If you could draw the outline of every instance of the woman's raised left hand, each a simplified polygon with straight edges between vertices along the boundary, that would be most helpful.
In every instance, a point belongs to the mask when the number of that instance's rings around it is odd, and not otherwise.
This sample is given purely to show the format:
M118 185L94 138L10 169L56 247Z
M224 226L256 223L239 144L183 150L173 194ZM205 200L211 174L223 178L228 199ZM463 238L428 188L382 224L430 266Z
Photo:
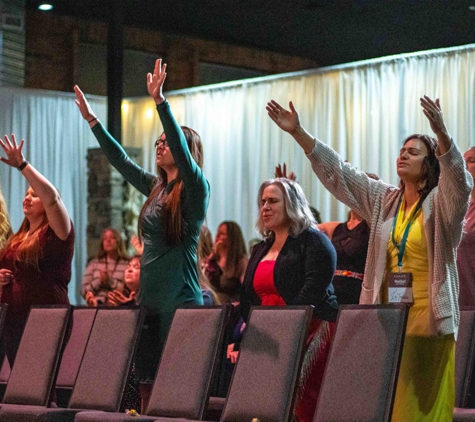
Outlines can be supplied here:
M4 141L0 140L0 145L3 149L8 158L0 157L1 161L13 167L19 167L25 160L23 155L22 150L24 144L24 140L23 138L18 146L16 139L14 134L11 134L11 141L7 135L4 135Z
M165 97L163 95L163 85L166 78L166 64L162 64L162 59L157 59L155 64L154 73L147 73L147 86L148 92L155 101L157 105L165 101Z
M443 118L443 114L440 105L439 98L434 101L426 95L420 98L420 103L423 109L423 112L429 121L432 131L437 135L449 135L445 125Z

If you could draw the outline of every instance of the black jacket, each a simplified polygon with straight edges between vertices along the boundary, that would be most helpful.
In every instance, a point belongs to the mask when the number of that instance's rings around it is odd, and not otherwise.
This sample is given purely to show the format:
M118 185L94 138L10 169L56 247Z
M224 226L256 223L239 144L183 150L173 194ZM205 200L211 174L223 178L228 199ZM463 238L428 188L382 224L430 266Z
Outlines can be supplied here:
M316 229L310 228L295 237L288 237L276 260L274 271L274 281L276 289L287 305L314 305L314 315L318 318L329 321L335 321L338 310L338 306L334 292L332 280L336 266L336 252L328 237ZM240 301L241 314L246 322L251 306L255 305L259 306L261 302L253 287L254 274L259 263L273 245L273 239L267 239L254 246L247 268L241 290Z

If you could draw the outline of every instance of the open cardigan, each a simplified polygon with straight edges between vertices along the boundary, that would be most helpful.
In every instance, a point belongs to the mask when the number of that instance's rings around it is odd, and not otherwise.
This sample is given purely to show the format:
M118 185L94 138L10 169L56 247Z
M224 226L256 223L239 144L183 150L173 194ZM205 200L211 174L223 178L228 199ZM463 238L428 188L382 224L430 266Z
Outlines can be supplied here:
M438 185L428 194L422 205L424 230L428 246L429 262L429 284L431 327L431 335L444 335L453 333L456 338L459 322L458 293L459 289L456 265L456 250L461 238L464 217L467 209L473 181L466 169L462 155L453 141L450 149L443 155L436 154L439 161L441 172ZM359 214L370 224L371 230L366 264L360 300L360 304L381 304L381 289L386 269L387 246L398 202L402 192L400 188L370 178L364 173L344 162L335 151L317 139L314 149L307 155L311 163L313 170L325 187L339 200Z

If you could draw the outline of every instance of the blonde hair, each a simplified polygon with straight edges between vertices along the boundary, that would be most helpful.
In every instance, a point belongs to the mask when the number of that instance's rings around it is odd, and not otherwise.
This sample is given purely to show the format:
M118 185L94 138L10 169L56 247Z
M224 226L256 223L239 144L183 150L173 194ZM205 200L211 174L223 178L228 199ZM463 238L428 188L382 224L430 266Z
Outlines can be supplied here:
M116 242L117 247L118 259L130 260L130 258L127 252L125 242L121 235L119 231L111 227L107 227L102 231L98 254L97 257L99 260L106 259L107 253L104 249L103 242L104 244L104 237L107 232L111 232L113 235Z
M285 211L290 220L289 235L296 236L310 227L314 226L316 222L310 209L308 202L302 189L299 184L286 178L275 178L263 182L259 190L257 199L259 212L256 227L258 231L264 238L268 238L272 236L273 232L266 229L262 218L261 209L261 201L264 191L268 186L275 185L279 187L283 194Z
M12 234L12 230L5 200L2 192L0 187L0 250L4 246L7 241Z

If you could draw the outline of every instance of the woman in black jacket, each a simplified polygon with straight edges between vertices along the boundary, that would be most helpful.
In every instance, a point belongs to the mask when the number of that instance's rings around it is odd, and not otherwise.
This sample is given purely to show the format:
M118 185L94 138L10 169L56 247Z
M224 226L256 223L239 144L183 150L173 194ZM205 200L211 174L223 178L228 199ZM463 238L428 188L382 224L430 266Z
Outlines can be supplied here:
M264 240L254 247L247 267L241 292L240 306L244 320L247 320L251 306L312 305L314 309L314 316L307 344L308 347L304 361L297 402L295 408L295 416L300 421L312 421L333 330L338 308L332 284L332 280L336 264L336 253L329 239L321 232L313 227L315 222L302 189L297 183L285 178L278 178L264 182L258 192L259 216L256 225Z

